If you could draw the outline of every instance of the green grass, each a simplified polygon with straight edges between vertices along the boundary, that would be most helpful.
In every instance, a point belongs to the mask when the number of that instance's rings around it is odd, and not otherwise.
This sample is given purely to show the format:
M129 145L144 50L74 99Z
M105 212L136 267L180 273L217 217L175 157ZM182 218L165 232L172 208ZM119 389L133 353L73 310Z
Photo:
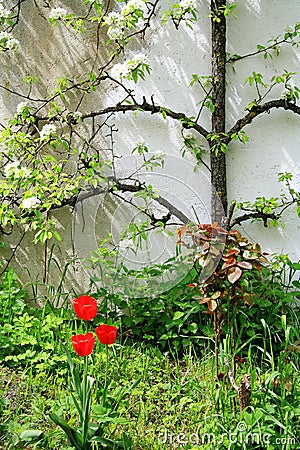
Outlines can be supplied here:
M176 359L170 354L163 354L157 349L129 343L121 346L116 344L111 352L108 377L110 381L109 396L118 397L123 388L128 388L136 379L141 380L130 396L124 398L118 411L121 417L127 418L130 423L123 425L113 425L114 433L120 436L124 433L132 438L132 449L156 450L178 448L190 449L201 448L214 449L217 442L217 449L238 448L263 448L253 444L253 439L261 443L265 440L264 449L281 449L297 448L296 443L300 429L300 378L298 369L293 362L287 362L283 372L276 371L265 361L263 371L256 367L251 367L251 361L247 362L237 369L236 377L238 381L245 372L252 375L252 395L251 410L241 419L235 393L226 377L217 383L214 377L214 363L212 354L195 355L192 349L180 360ZM4 389L2 401L4 408L2 412L1 448L37 448L66 450L68 446L62 433L49 419L49 413L55 411L72 424L76 423L76 416L70 393L71 389L67 373L64 376L40 372L34 375L30 369L18 371L2 367L0 371L0 379ZM94 394L95 401L100 398L104 380L105 352L99 344L94 356L90 358L90 374L96 378L97 384ZM35 443L27 443L19 439L23 430L38 430L43 433ZM281 439L279 447L276 443L276 439ZM270 442L268 447L266 441Z

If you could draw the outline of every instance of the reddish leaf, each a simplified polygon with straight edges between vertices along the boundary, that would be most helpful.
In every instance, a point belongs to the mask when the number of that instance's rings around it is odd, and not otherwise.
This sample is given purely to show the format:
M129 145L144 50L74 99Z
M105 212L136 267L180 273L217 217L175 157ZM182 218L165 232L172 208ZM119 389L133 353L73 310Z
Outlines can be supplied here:
M249 262L245 261L241 261L240 263L239 261L237 265L241 268L247 269L251 270L252 268L252 264Z
M205 242L202 246L202 252L205 253L203 252L208 252L209 248L210 248L210 244L209 242Z
M204 304L210 301L212 299L209 297L206 297L202 298L199 302L200 304ZM195 298L194 296L193 298Z
M223 256L224 259L227 259L239 254L240 252L240 250L236 248L233 248L231 249L224 255Z
M250 305L248 306L253 306L254 302L254 294L246 293L244 293L243 298L246 304Z
M230 236L234 237L238 240L240 240L242 237L241 233L237 230L231 230L229 234Z
M235 266L237 264L237 260L235 258L231 258L229 259L222 265L222 269L227 268L233 266Z
M214 300L210 300L208 303L208 309L213 312L214 311L217 309L217 305L218 306L216 301Z
M227 277L228 281L233 284L240 278L242 274L242 270L238 267L233 267L228 270Z
M261 274L262 271L262 265L260 263L256 262L254 262L253 265Z

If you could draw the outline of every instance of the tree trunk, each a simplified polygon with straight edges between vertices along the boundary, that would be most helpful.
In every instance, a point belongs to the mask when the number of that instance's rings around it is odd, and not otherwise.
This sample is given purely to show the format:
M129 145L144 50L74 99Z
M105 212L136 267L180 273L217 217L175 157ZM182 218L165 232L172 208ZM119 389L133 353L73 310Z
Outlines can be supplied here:
M211 126L212 136L218 136L217 140L210 139L211 180L212 188L212 220L222 224L227 213L227 198L226 175L226 164L225 153L221 151L221 143L224 138L225 128L225 98L226 88L225 84L226 56L226 19L223 11L219 8L225 5L227 1L221 0L211 0L211 15L212 59L212 102L215 108L212 114ZM213 145L217 147L212 149Z

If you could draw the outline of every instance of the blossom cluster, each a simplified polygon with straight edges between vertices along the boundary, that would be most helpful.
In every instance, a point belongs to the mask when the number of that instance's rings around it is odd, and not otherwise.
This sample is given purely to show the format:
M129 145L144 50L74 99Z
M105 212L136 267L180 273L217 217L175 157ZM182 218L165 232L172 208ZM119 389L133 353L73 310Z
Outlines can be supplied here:
M10 33L5 31L0 31L0 51L1 49L12 50L17 50L19 46L19 40L13 37L14 36Z
M40 140L48 140L51 136L55 136L57 133L57 129L55 125L53 124L45 124L40 132Z
M141 53L136 55L130 60L128 60L123 63L119 63L115 65L112 69L112 76L115 78L120 79L124 78L131 79L132 75L133 74L131 73L139 67L145 64L148 65L148 61L147 56Z
M167 155L166 154L165 152L161 150L157 150L155 153L155 159L161 159L159 160L165 159L163 158Z
M191 9L195 10L197 7L196 0L181 0L179 4L180 8L185 11L189 9Z
M144 1L142 0L129 0L123 7L121 13L122 16L124 17L133 13L137 10L143 10L144 5Z
M35 196L32 196L24 198L21 204L21 207L25 209L33 209L37 207L41 202L39 198Z
M119 13L114 11L109 13L105 18L105 24L109 26L107 33L110 40L115 40L122 39L124 36L124 31L126 27L130 29L136 26L143 21L143 9L145 4L143 0L129 0L123 7Z
M75 111L72 113L74 118L76 119L74 120L80 121L82 118L82 113L79 111Z
M129 248L133 248L134 247L134 243L132 239L124 239L119 241L119 246L120 250L125 250Z
M20 102L17 106L17 114L20 115L23 113L24 109L27 109L28 107L28 106L27 102Z
M50 11L49 18L51 20L61 20L65 19L65 18L68 14L67 10L63 8L57 7L58 8L54 8Z
M28 168L24 167L22 167L20 162L18 161L16 161L6 164L4 171L5 178L6 177L14 176L14 178L25 178L29 176L31 172L30 171Z
M4 6L2 2L0 2L0 17L5 19L9 18L10 14L11 16L11 11L4 7Z

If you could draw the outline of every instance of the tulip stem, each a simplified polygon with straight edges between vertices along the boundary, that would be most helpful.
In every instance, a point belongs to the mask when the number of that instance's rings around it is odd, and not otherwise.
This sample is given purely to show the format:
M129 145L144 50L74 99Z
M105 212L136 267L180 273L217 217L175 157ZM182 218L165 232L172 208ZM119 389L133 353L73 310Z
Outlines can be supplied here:
M90 415L89 407L89 402L87 390L87 382L88 360L88 356L84 356L84 368L82 384L82 405L81 403L82 411L82 425L81 423L82 429L83 443L85 449L85 447L88 436L89 413Z
M106 345L106 361L105 372L104 389L102 399L102 406L105 407L106 401L107 386L107 382L108 364L108 347L110 346Z

